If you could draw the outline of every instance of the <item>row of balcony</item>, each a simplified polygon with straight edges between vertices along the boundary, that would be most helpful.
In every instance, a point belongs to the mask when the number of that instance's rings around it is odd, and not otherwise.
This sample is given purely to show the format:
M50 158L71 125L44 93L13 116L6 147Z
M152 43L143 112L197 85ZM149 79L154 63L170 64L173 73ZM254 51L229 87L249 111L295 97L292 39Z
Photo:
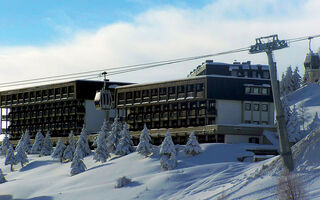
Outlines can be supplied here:
M4 97L6 96L2 96L1 99L1 106L16 105L21 105L26 104L43 102L50 101L65 100L70 99L74 99L75 97L75 93L70 93L68 94L60 94L44 96L31 97L23 98L15 99L17 98L12 98L8 96L5 99Z
M69 108L70 107L67 107L62 109L62 108L46 110L41 110L29 112L10 112L8 116L6 117L9 121L14 120L31 119L47 117L64 116L75 115L76 113L79 114L84 114L85 112L85 108L83 107L76 107L78 108L73 107Z
M217 113L215 109L198 109L200 110L176 111L170 112L143 114L129 114L128 117L128 123L139 122L146 122L157 121L181 119L205 117L208 115L216 116Z
M215 102L214 100L210 100L208 104L207 103L207 101L197 101L185 102L173 103L157 105L150 106L146 106L132 107L128 109L129 113L129 114L136 113L150 113L168 111L177 111L193 109L200 109L207 108L207 105L211 105L209 106L211 107L215 107Z
M11 122L11 125L27 125L38 124L49 123L64 122L81 121L84 119L84 115L79 115L75 116L71 116L59 117L41 118L31 119L26 119L14 121Z
M83 106L84 104L83 102L79 101L63 101L59 102L47 103L42 104L38 104L23 106L19 106L10 108L10 110L15 112L16 111L33 111L49 109L63 108L68 107Z
M180 100L190 99L199 98L205 98L204 91L199 91L201 92L195 92L181 93L177 93L161 95L152 96L140 97L133 98L131 97L123 98L125 97L118 96L118 105L129 105L134 104L153 103L162 102Z
M181 119L166 121L160 121L144 122L140 122L128 123L130 126L130 130L142 130L144 126L145 123L149 129L168 128L176 128L194 126L203 126L207 124L215 124L215 117L210 117L209 118L205 118L185 119Z

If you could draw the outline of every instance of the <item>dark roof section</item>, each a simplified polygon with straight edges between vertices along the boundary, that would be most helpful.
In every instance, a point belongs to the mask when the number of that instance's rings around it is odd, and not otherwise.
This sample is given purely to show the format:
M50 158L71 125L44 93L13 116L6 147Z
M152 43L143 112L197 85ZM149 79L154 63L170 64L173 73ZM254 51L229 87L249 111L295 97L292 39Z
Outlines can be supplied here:
M233 100L252 101L260 101L273 102L272 91L270 86L271 84L270 80L264 79L258 79L242 78L230 77L208 76L207 79L207 91L208 98L217 99ZM267 95L259 95L247 94L245 93L245 89L246 85L266 86L269 85L270 91L271 92Z

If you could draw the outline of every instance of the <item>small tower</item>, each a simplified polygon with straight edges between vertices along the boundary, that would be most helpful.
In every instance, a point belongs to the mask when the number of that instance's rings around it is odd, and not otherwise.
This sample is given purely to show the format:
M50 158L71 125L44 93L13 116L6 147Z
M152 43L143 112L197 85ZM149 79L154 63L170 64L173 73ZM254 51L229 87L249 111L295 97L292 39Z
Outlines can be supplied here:
M309 37L309 52L306 56L304 63L304 65L307 77L305 78L308 79L303 81L306 81L308 83L319 83L320 81L320 57L319 53L314 53L311 49L311 41L312 37Z

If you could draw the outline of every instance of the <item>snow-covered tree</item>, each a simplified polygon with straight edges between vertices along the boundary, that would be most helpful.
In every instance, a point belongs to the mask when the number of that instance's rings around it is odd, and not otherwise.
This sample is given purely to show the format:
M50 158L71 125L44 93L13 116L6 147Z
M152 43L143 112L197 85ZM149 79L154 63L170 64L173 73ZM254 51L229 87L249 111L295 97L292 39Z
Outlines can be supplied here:
M74 156L72 160L71 167L71 173L70 171L71 176L84 172L86 169L86 167L82 160L83 156L82 158L83 150L81 146L81 143L78 143L75 151Z
M82 131L79 138L77 142L77 147L75 147L79 149L78 155L81 159L89 155L90 155L91 151L89 145L87 137L87 133L85 127L83 127Z
M296 67L293 73L293 78L292 76L293 82L293 91L294 91L300 88L301 86L301 77L299 73L298 67Z
M13 145L10 145L9 149L8 149L5 161L5 165L10 165L10 168L12 172L13 170L13 165L17 164L16 163L16 160L15 159Z
M46 134L46 135L43 141L42 147L40 152L40 156L46 156L51 155L51 154L53 150L53 146L51 140L50 132L49 130Z
M99 133L101 132L105 132L106 138L108 137L108 133L110 132L111 128L109 121L104 120L104 121L100 129ZM93 145L93 146L97 146L98 138L99 137L97 137L94 142Z
M1 167L0 169L0 184L3 183L7 182L7 181L3 173L2 172Z
M106 162L107 158L109 157L109 153L107 149L107 135L105 131L104 130L100 130L99 134L97 138L96 143L97 147L94 154L94 160L102 162Z
M65 161L72 161L74 153L74 152L70 144L65 148L63 155L63 158L61 158Z
M73 131L71 131L68 138L69 138L68 143L69 143L65 149L63 155L63 160L68 161L72 161L76 146L76 140L75 142Z
M289 103L286 96L285 96L281 99L281 103L283 108L284 116L286 123L287 123L289 118L290 118L291 113L291 109L290 108Z
M169 131L168 131L166 136L160 147L160 151L159 155L161 156L160 159L160 163L162 168L166 170L170 170L175 168L177 165L176 153L175 146L173 142Z
M309 78L309 74L305 69L304 74L302 80L302 84L303 86L308 84Z
M118 144L116 149L115 154L123 156L128 154L134 151L133 144L129 131L128 125L126 122L123 126L123 130L121 132L122 137L121 138Z
M52 158L55 158L60 160L61 163L63 160L63 154L66 147L64 143L62 141L60 137L56 146L52 155Z
M153 153L153 149L151 143L150 145L151 138L149 134L149 132L146 125L144 125L144 129L142 131L140 135L140 138L139 143L137 147L137 152L140 154L144 155L146 157L152 154Z
M7 135L7 133L5 133L5 137L4 137L2 142L0 155L2 155L6 156L7 152L11 145L11 144Z
M115 152L117 146L121 138L121 134L122 126L121 122L120 122L118 117L116 117L112 125L111 126L111 130L108 137L107 138L107 145L108 151L112 153Z
M25 151L26 153L30 152L30 151L32 147L32 143L31 145L29 130L26 130L25 133L24 132L18 143L16 149L18 149L22 143L24 145Z
M287 123L287 130L290 143L291 142L297 142L302 139L302 137L300 129L300 122L298 117L298 113L295 106L294 106Z
M318 116L318 113L316 112L314 117L312 121L307 127L307 129L308 133L309 133L314 130L320 127L320 120Z
M37 134L36 135L34 143L31 149L31 153L34 154L39 154L42 148L42 144L44 139L44 137L41 131L42 130L38 130Z
M15 161L16 165L18 163L20 163L23 168L23 166L24 164L30 161L28 159L27 157L25 145L23 139L20 144L20 146L17 146L16 151L17 152L15 156Z
M184 149L185 154L194 156L195 155L199 154L202 151L200 146L198 142L194 132L192 132L189 136L189 138L185 147L185 151Z

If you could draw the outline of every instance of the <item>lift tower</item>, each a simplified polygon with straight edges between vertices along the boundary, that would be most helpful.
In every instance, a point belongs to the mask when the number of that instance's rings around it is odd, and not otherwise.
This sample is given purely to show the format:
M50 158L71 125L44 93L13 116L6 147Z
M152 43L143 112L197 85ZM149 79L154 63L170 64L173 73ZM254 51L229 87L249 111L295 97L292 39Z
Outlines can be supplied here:
M272 89L273 93L273 97L275 108L276 117L280 143L280 152L284 166L290 171L294 171L294 165L292 157L292 154L289 142L286 124L283 112L283 108L281 104L279 86L277 80L277 75L276 64L273 60L273 51L276 50L288 47L287 41L283 40L279 40L277 35L269 35L271 36L262 37L256 39L256 44L251 46L249 52L251 54L266 52L268 59L269 69Z

